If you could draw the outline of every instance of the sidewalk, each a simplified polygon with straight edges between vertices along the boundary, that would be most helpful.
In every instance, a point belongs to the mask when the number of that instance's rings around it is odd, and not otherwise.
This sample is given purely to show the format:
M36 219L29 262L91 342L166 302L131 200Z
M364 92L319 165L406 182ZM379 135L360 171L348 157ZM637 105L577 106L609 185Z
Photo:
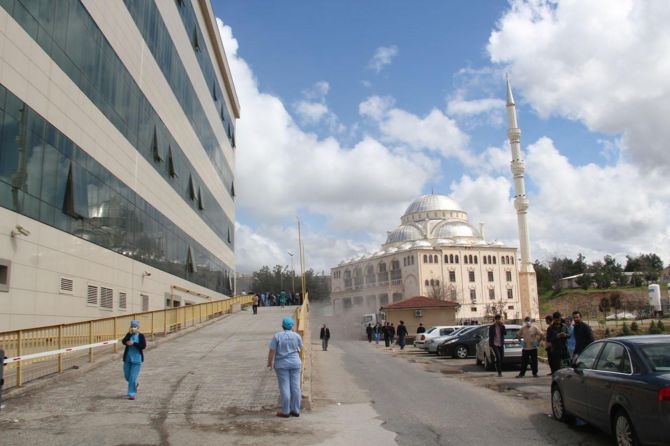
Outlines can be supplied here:
M341 352L335 347L321 355L318 336L313 336L314 356L311 364L315 372L315 381L307 380L305 390L307 396L314 394L312 410L304 410L300 418L281 419L274 416L278 406L278 391L275 373L265 368L269 342L274 332L279 331L282 317L293 313L294 308L261 307L257 316L248 310L216 320L204 326L147 348L137 400L127 400L120 352L113 359L7 392L4 396L6 407L0 414L0 442L4 445L48 444L53 445L93 444L97 446L142 444L147 445L224 444L247 445L341 445L360 444L360 440L394 443L394 434L381 428L367 397L343 370Z

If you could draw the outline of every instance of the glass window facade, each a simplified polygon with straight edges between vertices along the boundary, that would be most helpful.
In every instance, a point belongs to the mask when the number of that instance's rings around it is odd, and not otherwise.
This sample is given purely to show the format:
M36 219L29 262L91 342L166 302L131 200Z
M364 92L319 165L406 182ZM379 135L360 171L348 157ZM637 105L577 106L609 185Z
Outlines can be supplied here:
M54 2L15 0L0 0L0 4L24 29L97 107L101 112L171 186L185 202L189 204L212 230L233 249L234 240L228 239L233 223L198 174L186 155L123 64L84 7L78 0L61 0ZM205 148L229 195L233 198L233 175L219 147L214 148L212 142L208 142ZM202 202L207 203L205 209L199 209L199 201L188 199L190 177L202 190ZM18 114L18 108L7 107L10 113ZM165 161L168 154L172 154L170 163ZM138 0L134 3L154 3ZM194 127L197 134L199 127Z
M4 87L0 85L0 206L29 217L123 255L218 292L230 295L232 291L232 268L217 257L179 228L96 161Z

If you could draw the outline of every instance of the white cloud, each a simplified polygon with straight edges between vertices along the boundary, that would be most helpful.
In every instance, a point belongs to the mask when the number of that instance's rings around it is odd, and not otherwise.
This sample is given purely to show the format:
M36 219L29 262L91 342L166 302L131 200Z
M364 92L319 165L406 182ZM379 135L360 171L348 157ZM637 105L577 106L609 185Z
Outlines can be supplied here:
M394 45L384 47L383 46L376 49L375 53L369 63L368 67L378 73L382 71L385 67L391 63L398 53L398 48Z
M536 0L513 0L511 10L500 19L497 30L490 35L488 49L492 62L507 65L514 87L522 91L524 99L542 116L560 116L580 121L592 131L622 135L622 145L628 158L647 168L669 168L666 143L670 138L670 129L665 120L670 113L670 60L667 56L670 48L670 9L665 1L595 0L572 1Z
M296 112L303 122L309 123L313 124L319 122L323 118L328 115L329 111L327 106L325 104L316 102L299 101L295 106Z
M219 22L223 42L242 109L242 115L236 126L236 204L239 214L262 225L254 225L246 221L238 222L236 234L236 251L239 271L248 272L266 265L275 265L287 250L296 250L296 237L291 236L297 215L304 222L306 255L310 257L310 264L316 270L328 269L359 250L376 249L384 240L384 234L399 224L399 218L405 206L420 194L427 179L438 174L439 164L420 153L406 153L371 137L366 137L351 146L345 146L333 138L321 138L300 128L277 97L261 92L248 64L237 55L237 44L229 28ZM322 118L330 113L323 102L329 90L328 82L319 82L304 92L305 102L298 107L304 112L299 117Z
M490 112L493 111L498 112L505 107L505 102L501 99L495 99L491 98L487 99L466 100L459 98L448 101L447 108L447 113L450 115L460 115L467 116Z

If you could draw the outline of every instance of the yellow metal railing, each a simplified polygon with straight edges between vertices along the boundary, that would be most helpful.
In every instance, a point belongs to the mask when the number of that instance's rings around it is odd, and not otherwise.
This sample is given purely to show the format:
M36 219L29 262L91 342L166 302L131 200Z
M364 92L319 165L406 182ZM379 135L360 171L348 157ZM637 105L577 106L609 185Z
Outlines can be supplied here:
M152 311L58 325L46 326L12 331L0 332L0 345L9 359L4 371L5 387L19 387L29 381L76 367L81 364L93 362L95 358L117 351L118 342L96 348L89 348L66 353L57 353L20 361L20 357L99 343L111 340L120 340L127 331L131 320L135 319L140 322L141 330L148 340L152 341L158 336L164 336L195 326L212 319L232 312L234 305L244 306L251 305L252 295L239 295L229 299Z

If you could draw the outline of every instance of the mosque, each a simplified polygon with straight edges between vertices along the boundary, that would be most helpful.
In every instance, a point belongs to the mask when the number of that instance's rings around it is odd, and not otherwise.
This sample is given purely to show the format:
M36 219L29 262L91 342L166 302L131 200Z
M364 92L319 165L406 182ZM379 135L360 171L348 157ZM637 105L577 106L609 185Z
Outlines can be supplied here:
M477 230L469 221L467 212L455 201L446 195L432 194L419 197L410 204L401 218L401 224L388 234L386 241L379 251L344 261L331 270L331 298L334 312L356 311L362 313L375 312L382 306L417 296L424 296L458 303L457 321L484 321L496 314L501 314L507 319L521 319L526 316L539 317L536 276L530 259L528 227L526 220L528 205L524 184L524 164L520 154L520 131L517 125L515 105L508 81L507 86L508 135L512 152L511 170L513 174L516 194L514 201L518 222L520 249L495 241L486 241L482 224Z

